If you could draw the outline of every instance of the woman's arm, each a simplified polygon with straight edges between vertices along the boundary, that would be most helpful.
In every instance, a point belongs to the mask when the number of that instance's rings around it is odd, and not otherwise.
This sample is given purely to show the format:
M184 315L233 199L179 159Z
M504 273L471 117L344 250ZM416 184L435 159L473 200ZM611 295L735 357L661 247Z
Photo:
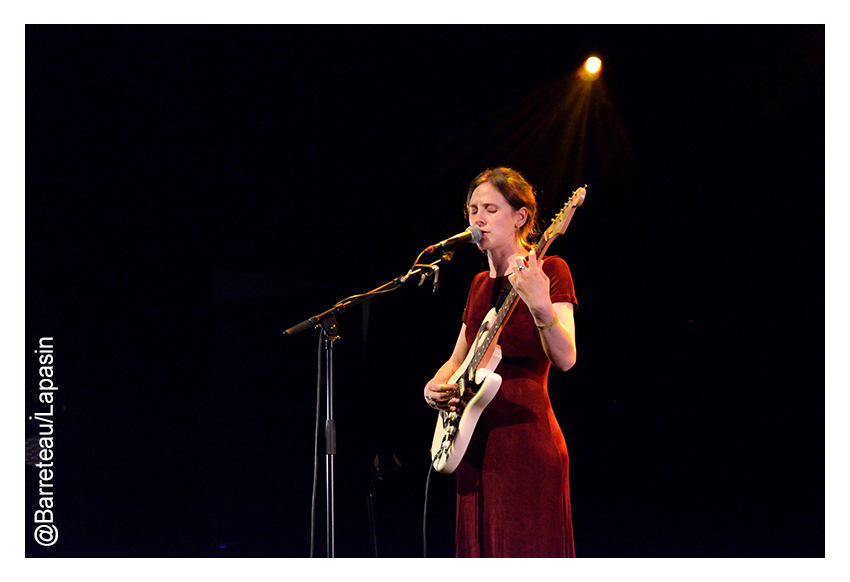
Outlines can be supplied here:
M553 304L550 295L550 281L537 259L535 252L531 251L527 260L521 257L515 257L509 280L528 307L539 331L543 348L552 365L563 371L570 369L576 362L575 326L573 314L573 307L571 303L561 302Z
M424 389L424 396L428 404L433 408L448 410L453 410L457 402L454 398L457 391L457 384L445 384L465 360L469 350L465 337L467 327L463 323L450 359L443 364L434 376L426 385Z
M551 310L544 308L532 313L541 339L544 351L553 366L563 371L569 370L576 362L575 324L573 314L573 305L569 303L558 303L552 304L550 301Z

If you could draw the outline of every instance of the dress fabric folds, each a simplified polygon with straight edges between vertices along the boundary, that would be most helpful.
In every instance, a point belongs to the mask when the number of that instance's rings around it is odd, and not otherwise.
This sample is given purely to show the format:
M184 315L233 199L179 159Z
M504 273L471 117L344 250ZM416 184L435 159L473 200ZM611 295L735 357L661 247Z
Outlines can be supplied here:
M548 393L549 363L529 309L521 300L503 328L499 341L503 357L496 371L503 379L499 392L482 414L465 455L456 471L457 489L456 557L575 557L569 490L569 457L564 437L553 412ZM491 278L489 272L481 272L472 281L463 317L468 345L473 345L476 333L488 311L494 306L504 286L508 284L507 277ZM550 279L550 293L553 303L566 302L577 303L569 267L560 257L550 256L543 261L543 269Z

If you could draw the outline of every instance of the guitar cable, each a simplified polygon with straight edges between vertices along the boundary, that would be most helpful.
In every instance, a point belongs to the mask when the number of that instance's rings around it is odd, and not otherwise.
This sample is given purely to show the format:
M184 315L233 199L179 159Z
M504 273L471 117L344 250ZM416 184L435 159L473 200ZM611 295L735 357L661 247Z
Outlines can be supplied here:
M429 490L431 475L434 471L433 460L429 465L429 471L426 479L425 496L423 515L423 558L427 558L427 514Z
M317 392L316 405L316 421L314 439L314 461L311 512L310 556L310 558L314 558L315 540L315 523L318 475L318 446L319 432L321 413L321 392L322 370L322 344L323 336L321 332L319 335L318 352Z

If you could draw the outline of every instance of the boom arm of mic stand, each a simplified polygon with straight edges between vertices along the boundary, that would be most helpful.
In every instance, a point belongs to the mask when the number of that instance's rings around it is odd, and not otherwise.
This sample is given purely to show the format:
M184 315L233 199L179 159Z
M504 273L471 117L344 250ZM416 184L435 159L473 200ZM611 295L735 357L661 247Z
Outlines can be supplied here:
M441 259L429 264L414 264L410 271L404 275L396 278L381 286L366 293L352 296L339 302L329 309L310 318L284 331L282 335L291 336L311 328L324 327L326 334L330 332L325 324L329 319L333 319L334 335L336 326L335 316L356 305L378 294L394 291L400 287L411 277L417 274L422 275L419 285L423 284L426 277L430 274L434 274L434 286L433 291L436 293L439 273L439 264L444 260L450 260L451 255L445 255Z
M389 283L365 294L357 295L347 298L339 302L329 309L323 312L313 316L302 322L282 332L286 336L291 336L311 328L324 327L326 321L333 319L333 327L336 328L335 316L343 312L352 306L361 303L376 294L394 290L400 286L403 282L396 279ZM325 329L327 334L329 330Z

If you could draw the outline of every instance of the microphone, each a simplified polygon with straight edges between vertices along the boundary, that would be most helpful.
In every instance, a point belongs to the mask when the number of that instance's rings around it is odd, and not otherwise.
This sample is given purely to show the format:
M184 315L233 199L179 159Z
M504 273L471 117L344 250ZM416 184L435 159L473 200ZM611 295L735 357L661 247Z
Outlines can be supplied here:
M431 245L425 249L424 253L430 253L438 251L446 252L463 243L471 243L475 244L479 242L481 238L481 231L476 226L472 225L464 231L440 242L434 245Z

